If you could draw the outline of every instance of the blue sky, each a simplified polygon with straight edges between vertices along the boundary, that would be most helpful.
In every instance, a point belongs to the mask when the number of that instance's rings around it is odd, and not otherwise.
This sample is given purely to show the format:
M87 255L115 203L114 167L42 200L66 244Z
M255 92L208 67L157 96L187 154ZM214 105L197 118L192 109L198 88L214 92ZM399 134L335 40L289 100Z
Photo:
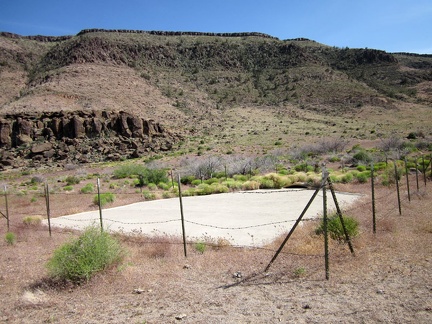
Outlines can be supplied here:
M124 29L182 31L227 32L240 32L253 31L266 33L281 39L305 37L330 46L357 48L373 48L393 52L432 53L432 0L269 0L265 1L229 0L212 1L208 0L126 0L120 1L106 0L102 1L80 0L69 1L53 0L0 0L0 30L25 35L73 35L86 28Z

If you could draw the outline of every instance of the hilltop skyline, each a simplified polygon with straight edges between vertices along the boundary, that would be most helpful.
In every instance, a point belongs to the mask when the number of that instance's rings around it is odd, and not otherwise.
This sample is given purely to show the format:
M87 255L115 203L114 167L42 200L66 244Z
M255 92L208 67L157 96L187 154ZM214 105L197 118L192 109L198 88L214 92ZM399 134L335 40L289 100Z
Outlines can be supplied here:
M312 0L290 3L279 0L271 0L261 4L242 0L210 2L203 2L195 0L178 1L127 1L120 4L114 0L100 1L87 1L79 0L67 4L51 0L37 2L25 0L19 2L7 0L0 3L0 31L10 32L22 35L45 35L50 36L75 35L84 28L177 31L212 32L262 32L281 39L287 39L303 37L331 46L357 48L373 48L393 52L432 53L432 37L429 32L432 28L432 3L427 0L421 0L414 2L405 0L385 1L375 1L367 0L360 3L347 3L341 0L332 0L322 1Z

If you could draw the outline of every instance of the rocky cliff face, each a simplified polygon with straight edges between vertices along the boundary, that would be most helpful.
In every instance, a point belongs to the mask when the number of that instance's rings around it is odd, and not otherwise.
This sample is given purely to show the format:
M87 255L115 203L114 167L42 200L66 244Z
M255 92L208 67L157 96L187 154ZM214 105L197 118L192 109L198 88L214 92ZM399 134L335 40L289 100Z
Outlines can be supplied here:
M168 131L163 126L152 120L146 120L125 112L91 112L77 111L75 112L57 112L38 114L33 113L7 115L0 118L0 168L8 168L56 164L96 162L140 157L150 153L169 150L176 141L181 137Z

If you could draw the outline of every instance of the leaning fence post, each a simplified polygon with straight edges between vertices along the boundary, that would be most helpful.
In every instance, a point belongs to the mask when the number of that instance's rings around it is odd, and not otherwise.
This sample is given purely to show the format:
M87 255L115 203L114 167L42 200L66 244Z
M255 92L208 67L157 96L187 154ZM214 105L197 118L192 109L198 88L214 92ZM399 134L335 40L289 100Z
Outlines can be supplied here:
M426 175L426 168L424 156L423 154L422 159L423 171L424 183L426 187L426 180L427 182Z
M182 200L181 186L180 175L178 175L178 184L179 192L180 210L181 214L182 232L183 239L184 253L185 257L187 257L186 240L185 228L184 221L183 205Z
M419 191L419 179L418 172L418 168L417 157L415 161L415 165L416 179L417 191Z
M327 178L327 181L329 185L329 188L331 192L336 209L338 215L344 232L346 242L347 242L351 253L354 255L354 249L352 244L351 239L347 230L344 219L343 218L342 212L339 205L333 185L330 179L331 178Z
M45 185L45 197L47 213L48 224L49 234L50 238L52 235L51 227L50 216L50 203L49 190L49 186L47 182Z
M10 229L10 223L9 216L8 203L7 190L7 186L5 185L4 184L5 201L6 214L7 226L7 230L9 233Z
M100 180L101 179L97 178L97 188L98 202L99 210L100 222L101 232L103 232L103 226L102 209L101 204L100 187Z
M406 178L407 186L408 200L411 201L410 192L409 179L408 170L407 161L405 157L404 161L405 165Z
M293 233L305 214L317 195L321 189L320 185L315 191L310 199L304 208L302 212L294 224L284 240L267 266L264 271L267 272L272 264L276 259Z
M371 182L372 200L372 208L373 232L375 235L376 231L376 216L375 199L375 195L374 176L374 166L372 162L371 169Z
M399 187L398 171L397 168L396 161L394 161L395 177L397 191L398 205L399 210L399 214L402 215L401 206L400 192Z

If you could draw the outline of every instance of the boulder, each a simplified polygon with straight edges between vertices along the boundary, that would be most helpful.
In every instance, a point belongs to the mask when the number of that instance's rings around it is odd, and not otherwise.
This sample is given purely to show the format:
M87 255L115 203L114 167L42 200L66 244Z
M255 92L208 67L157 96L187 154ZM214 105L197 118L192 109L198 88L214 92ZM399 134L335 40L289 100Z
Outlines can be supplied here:
M32 154L36 155L41 154L42 154L47 151L51 150L53 147L53 145L51 143L47 142L45 143L41 143L33 145L31 149Z

